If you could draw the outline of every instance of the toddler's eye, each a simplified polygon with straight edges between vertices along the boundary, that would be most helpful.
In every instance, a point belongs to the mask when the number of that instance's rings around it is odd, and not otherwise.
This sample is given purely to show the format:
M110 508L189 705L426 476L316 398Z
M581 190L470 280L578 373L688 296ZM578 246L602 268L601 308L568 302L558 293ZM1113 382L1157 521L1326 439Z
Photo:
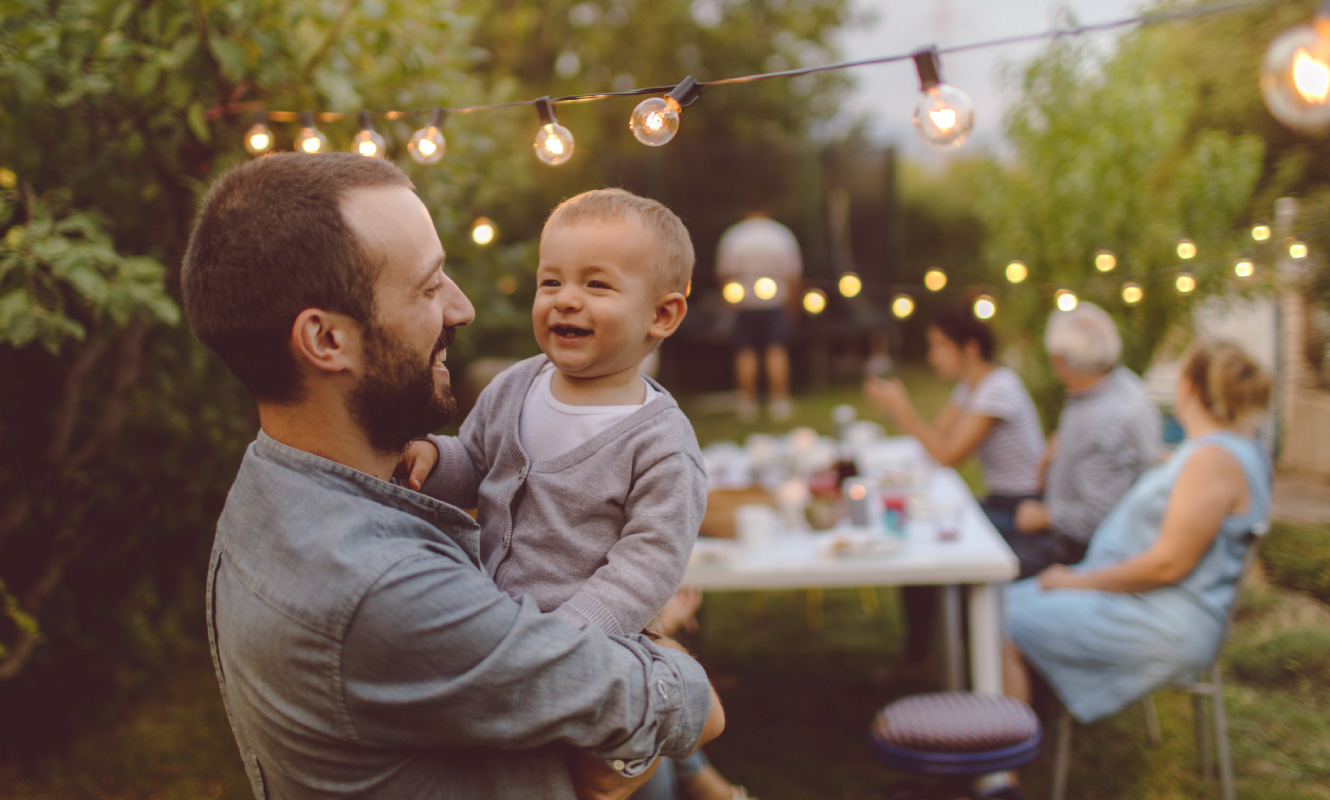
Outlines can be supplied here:
M539 287L557 287L560 285L559 282L553 279L546 279L539 281Z
M591 281L587 284L590 288L603 289L607 289L611 288L608 284L602 281Z

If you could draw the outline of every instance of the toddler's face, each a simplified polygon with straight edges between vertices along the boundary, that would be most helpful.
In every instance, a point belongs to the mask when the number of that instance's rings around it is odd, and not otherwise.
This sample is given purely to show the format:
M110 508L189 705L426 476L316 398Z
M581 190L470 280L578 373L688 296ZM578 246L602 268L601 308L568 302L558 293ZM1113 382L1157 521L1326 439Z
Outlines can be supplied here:
M650 233L633 218L557 224L546 229L541 240L536 292L532 313L534 333L540 348L562 373L575 378L600 378L636 369L656 341L648 334L660 295L650 274L654 240Z

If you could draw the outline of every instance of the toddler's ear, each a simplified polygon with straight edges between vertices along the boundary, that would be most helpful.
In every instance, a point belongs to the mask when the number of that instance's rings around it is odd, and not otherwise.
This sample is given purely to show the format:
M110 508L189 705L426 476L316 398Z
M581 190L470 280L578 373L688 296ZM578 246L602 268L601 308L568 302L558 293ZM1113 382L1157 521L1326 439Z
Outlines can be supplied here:
M687 302L683 294L678 292L671 292L664 295L657 301L654 315L648 333L652 336L662 339L666 338L673 334L686 316L687 310Z

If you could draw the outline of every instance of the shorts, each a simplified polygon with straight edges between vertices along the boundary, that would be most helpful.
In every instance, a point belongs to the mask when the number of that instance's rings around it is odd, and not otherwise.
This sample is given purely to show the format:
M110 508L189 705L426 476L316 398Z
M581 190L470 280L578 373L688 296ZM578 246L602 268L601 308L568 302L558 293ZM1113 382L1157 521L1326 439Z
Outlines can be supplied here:
M734 335L735 346L739 349L754 349L761 350L774 345L784 345L788 338L789 332L784 309L778 308L738 310Z

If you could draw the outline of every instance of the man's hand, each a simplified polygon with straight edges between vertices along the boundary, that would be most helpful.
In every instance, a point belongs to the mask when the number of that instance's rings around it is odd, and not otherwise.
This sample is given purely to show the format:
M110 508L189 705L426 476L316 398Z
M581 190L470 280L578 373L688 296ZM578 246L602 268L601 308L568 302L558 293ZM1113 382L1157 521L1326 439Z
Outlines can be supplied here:
M1037 579L1042 590L1048 590L1062 588L1076 588L1078 584L1076 580L1077 574L1065 565L1059 564L1053 564L1038 574Z
M419 491L423 483L438 463L439 457L437 448L427 440L418 440L410 443L394 472L394 477L406 482L411 489Z
M1032 499L1021 500L1015 511L1015 526L1021 533L1032 534L1046 530L1050 527L1051 521L1047 506L1043 502Z
M656 760L650 767L641 774L633 778L627 778L612 770L601 762L582 753L576 753L571 756L569 765L576 797L580 800L623 800L631 796L635 790L647 781L659 765L660 759Z

